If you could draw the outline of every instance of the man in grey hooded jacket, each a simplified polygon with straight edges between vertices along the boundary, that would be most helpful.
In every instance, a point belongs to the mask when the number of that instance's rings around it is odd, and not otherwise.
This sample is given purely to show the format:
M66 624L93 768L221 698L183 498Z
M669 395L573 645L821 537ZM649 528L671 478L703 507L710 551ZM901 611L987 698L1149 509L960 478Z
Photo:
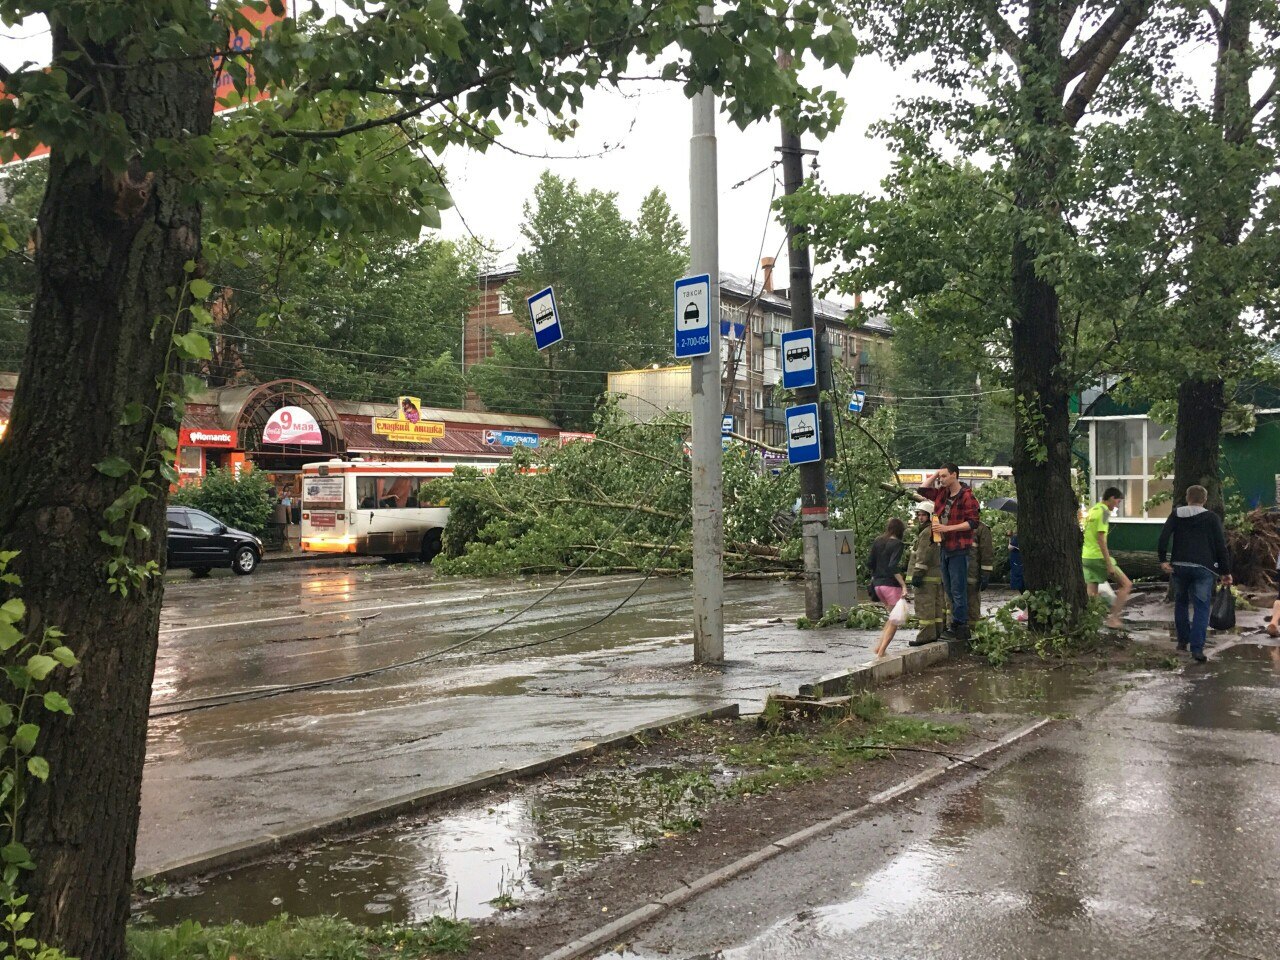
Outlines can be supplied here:
M1213 587L1218 576L1227 585L1231 585L1230 562L1221 517L1206 509L1207 491L1202 485L1191 485L1186 492L1186 505L1177 508L1167 519L1159 537L1158 551L1161 568L1172 577L1175 597L1175 624L1179 650L1189 649L1195 662L1205 662L1204 647L1207 633ZM1189 617L1188 602L1192 609Z

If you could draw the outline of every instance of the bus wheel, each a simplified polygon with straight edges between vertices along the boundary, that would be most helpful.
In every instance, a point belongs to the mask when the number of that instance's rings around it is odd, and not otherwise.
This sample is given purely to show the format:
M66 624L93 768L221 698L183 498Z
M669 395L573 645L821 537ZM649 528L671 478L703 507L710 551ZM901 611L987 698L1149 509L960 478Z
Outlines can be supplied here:
M424 537L421 549L421 561L429 563L441 552L442 546L442 531L438 528L428 531Z

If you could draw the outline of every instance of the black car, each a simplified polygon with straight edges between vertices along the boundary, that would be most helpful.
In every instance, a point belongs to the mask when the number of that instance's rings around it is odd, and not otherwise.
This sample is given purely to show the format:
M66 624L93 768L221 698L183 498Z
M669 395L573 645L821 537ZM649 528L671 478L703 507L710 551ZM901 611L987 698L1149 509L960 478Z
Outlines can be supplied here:
M246 532L229 527L207 513L190 507L169 507L167 512L168 564L169 569L188 568L201 575L216 567L230 567L237 575L247 575L253 572L262 558L263 544L258 538Z

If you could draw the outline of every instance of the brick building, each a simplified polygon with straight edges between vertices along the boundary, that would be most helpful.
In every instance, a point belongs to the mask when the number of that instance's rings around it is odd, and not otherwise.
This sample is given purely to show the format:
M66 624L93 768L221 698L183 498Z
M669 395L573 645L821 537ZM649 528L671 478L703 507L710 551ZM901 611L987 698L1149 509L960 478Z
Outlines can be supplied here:
M463 346L463 371L493 354L493 342L502 337L529 331L528 317L523 310L515 313L506 284L519 273L513 264L481 273L477 279L477 300L465 318Z

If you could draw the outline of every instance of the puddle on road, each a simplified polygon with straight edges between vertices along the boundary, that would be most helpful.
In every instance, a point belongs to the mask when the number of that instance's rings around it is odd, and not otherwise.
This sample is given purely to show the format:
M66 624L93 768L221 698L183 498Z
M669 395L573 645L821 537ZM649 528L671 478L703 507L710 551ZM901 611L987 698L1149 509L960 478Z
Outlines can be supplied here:
M376 831L278 857L197 882L174 885L135 907L135 922L147 918L166 925L193 919L203 923L264 922L284 912L294 916L339 915L355 921L414 922L439 914L478 919L542 894L560 877L616 853L633 850L665 833L690 829L707 799L734 774L722 769L709 776L698 769L654 768L603 772L517 792L487 804L479 802L444 815L397 823Z
M1116 673L1105 673L1078 666L1065 666L1056 670L1036 664L1028 666L1013 666L998 670L976 670L964 666L930 672L900 684L876 691L891 711L902 713L940 712L947 713L1016 713L1047 714L1078 711L1083 703L1113 687L1122 678Z
M1275 732L1280 732L1280 646L1270 644L1238 643L1213 656L1207 665L1190 667L1182 674L1144 692L1127 711L1127 716L1191 727Z

